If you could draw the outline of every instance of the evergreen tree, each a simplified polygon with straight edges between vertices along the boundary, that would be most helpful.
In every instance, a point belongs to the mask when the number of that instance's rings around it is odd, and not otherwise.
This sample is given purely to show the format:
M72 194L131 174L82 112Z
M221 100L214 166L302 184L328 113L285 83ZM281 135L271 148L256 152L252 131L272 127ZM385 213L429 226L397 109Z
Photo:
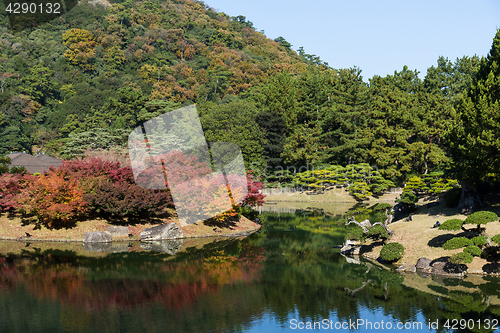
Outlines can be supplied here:
M478 73L472 84L460 99L456 108L456 115L454 124L449 133L448 137L454 162L455 170L459 179L466 185L473 187L484 181L488 181L497 183L500 179L498 172L500 168L500 113L500 30L497 30L490 52L486 58L482 59Z
M368 143L366 135L368 123L369 111L369 103L368 86L363 82L360 69L355 67L353 68L339 70L338 75L334 83L331 100L333 104L332 109L325 111L321 123L323 131L322 140L322 146L326 146L326 156L323 160L328 163L349 164L367 161L366 146Z

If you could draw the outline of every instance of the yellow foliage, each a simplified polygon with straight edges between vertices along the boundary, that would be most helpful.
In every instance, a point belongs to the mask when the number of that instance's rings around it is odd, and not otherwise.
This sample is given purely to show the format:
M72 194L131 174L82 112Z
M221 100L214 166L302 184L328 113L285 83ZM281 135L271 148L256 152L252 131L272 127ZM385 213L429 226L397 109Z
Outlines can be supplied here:
M84 29L70 29L63 34L63 42L69 49L63 55L71 61L72 65L79 66L85 70L91 70L95 69L95 65L91 64L91 60L95 57L95 49L96 43L94 40L94 36L88 31Z

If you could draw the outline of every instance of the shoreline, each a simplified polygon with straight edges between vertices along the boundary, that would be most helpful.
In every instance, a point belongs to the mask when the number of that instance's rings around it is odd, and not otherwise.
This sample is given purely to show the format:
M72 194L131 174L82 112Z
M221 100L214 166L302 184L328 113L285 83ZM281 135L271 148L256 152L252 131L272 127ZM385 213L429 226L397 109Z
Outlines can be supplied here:
M19 217L10 218L3 214L0 217L0 229L3 233L0 237L0 241L15 241L23 243L28 243L35 242L40 243L44 242L49 243L83 243L84 235L88 232L103 231L105 233L107 228L112 227L117 225L102 219L78 221L73 227L65 229L49 229L45 227L35 230L33 229L33 225L23 225ZM207 226L202 223L180 226L178 221L167 219L163 219L156 221L158 223L131 223L124 226L128 228L128 233L134 237L112 235L112 241L107 243L124 242L140 242L139 237L140 233L145 229L160 225L171 223L176 223L182 231L183 235L180 239L201 238L235 238L249 235L256 232L261 229L261 225L241 216L237 222L232 222L232 225L227 227L219 227ZM29 233L31 236L24 236Z
M253 229L249 229L243 232L234 233L218 234L213 234L193 235L176 238L166 239L159 240L187 239L198 238L234 238L248 236L256 232L261 229L261 225L258 227ZM57 243L55 242L64 243L76 243L83 242L83 240L77 239L52 239L30 238L27 237L23 238L19 238L0 236L0 241L14 241L27 243L28 242L38 242ZM146 243L151 241L143 241L135 239L112 239L111 243L116 242L142 242Z
M464 249L450 250L445 250L441 247L447 239L461 233L463 231L448 231L432 228L437 221L441 223L452 218L465 219L465 215L458 213L456 208L449 208L442 202L432 207L426 206L430 202L435 201L435 197L422 197L417 204L417 209L412 214L412 222L401 219L390 224L388 228L396 232L389 242L398 242L404 246L405 254L400 260L392 264L388 264L396 269L402 266L410 267L416 264L419 258L427 258L433 261L446 261L448 257L462 251ZM473 262L467 265L467 269L460 273L445 275L440 275L445 277L473 275L486 276L500 276L500 261L489 261L480 257L474 257ZM303 200L305 195L289 194L275 194L265 199L266 203L278 203L265 206L280 206L306 205L317 200ZM349 204L354 205L357 201L345 200L345 192L343 195L319 194L323 200L329 197L337 199L329 202L319 201L325 206L337 207L341 209ZM363 245L360 256L366 259L377 261L383 245L372 246L368 243ZM400 194L396 193L388 193L375 200L371 198L363 203L373 204L380 202L394 201ZM486 233L491 237L500 233L500 222L493 222L486 225ZM500 204L490 205L487 209L500 215ZM404 274L413 274L408 271ZM432 272L430 275L439 275Z

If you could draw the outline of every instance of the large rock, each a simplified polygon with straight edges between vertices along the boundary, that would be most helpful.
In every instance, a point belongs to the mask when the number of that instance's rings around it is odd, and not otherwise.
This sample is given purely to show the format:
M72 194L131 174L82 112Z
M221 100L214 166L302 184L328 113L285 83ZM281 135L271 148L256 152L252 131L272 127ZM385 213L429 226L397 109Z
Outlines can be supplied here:
M118 237L128 236L129 232L129 228L125 226L110 226L105 230L113 236Z
M423 258L419 258L416 264L416 268L419 269L426 269L424 268L430 267L432 260L428 259L429 258L421 257Z
M459 277L463 276L467 270L467 265L456 265L446 261L435 261L429 266L421 270L421 272L428 274L444 276Z
M151 228L146 229L140 233L139 239L142 241L152 241L170 239L174 239L183 238L183 234L181 229L174 223L169 224L156 226Z
M110 233L106 232L98 231L94 231L96 232L89 232L85 233L83 240L84 243L105 243L110 242L112 241L112 237Z
M407 266L403 264L404 265L399 266L396 270L398 272L403 272L407 271L408 267Z
M183 239L172 239L168 240L158 241L145 242L140 245L141 247L142 248L149 251L158 252L169 253L167 254L173 255L181 248L183 243Z
M463 265L457 265L450 262L436 261L438 262L435 262L431 265L432 269L431 274L449 276L453 276L458 277L463 276L467 269L467 266Z
M340 251L341 254L354 255L358 255L360 254L362 245L358 245L360 244L356 241L354 241L347 239L344 243Z

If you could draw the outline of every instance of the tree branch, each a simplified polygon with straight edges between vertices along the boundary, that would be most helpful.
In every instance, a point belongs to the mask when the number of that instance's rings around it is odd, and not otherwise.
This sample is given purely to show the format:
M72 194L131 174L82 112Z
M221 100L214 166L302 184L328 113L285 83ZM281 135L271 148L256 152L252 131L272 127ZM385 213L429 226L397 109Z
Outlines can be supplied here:
M364 282L363 282L362 286L358 288L352 290L349 288L345 287L344 290L348 291L352 297L355 293L361 290L373 280L368 280Z
M372 227L371 222L367 219L361 222L358 222L356 221L354 216L351 216L352 220L348 221L345 225L349 225L349 224L353 223L357 225L362 228L364 233L367 233L370 228Z

